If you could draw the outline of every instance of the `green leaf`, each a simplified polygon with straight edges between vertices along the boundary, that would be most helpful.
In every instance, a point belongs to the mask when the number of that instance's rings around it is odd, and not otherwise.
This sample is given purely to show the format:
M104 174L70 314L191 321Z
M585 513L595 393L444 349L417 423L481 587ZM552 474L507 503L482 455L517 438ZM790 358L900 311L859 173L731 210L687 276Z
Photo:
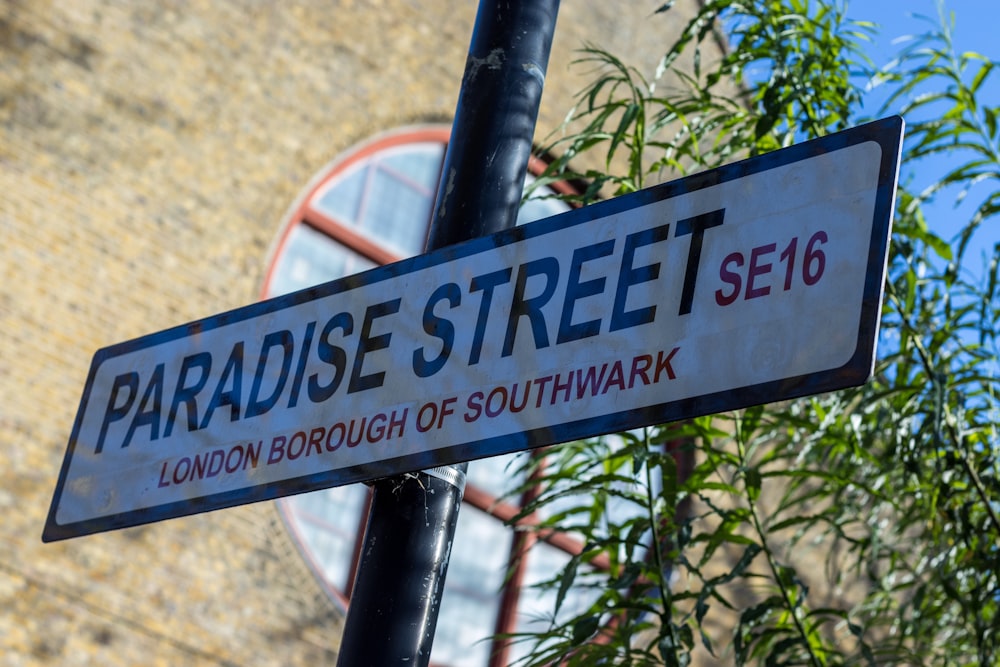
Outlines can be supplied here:
M600 615L592 615L581 618L574 622L572 632L572 644L578 646L595 634L600 627Z
M553 614L558 615L567 594L575 581L581 557L580 555L573 555L564 568L559 579L559 586L555 601Z
M762 483L760 470L755 467L749 467L744 474L748 494L752 501L756 501L759 497Z

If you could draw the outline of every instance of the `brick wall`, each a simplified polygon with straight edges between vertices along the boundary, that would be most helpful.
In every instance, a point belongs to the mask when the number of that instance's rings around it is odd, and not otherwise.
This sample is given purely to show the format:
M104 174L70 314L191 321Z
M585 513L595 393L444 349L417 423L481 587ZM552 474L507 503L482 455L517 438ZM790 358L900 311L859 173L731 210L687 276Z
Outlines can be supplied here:
M343 621L297 555L271 502L46 545L39 538L92 355L98 348L251 302L257 296L281 215L315 171L356 141L397 125L452 117L477 3L405 0L266 2L262 0L159 0L155 2L99 0L3 0L0 11L0 480L0 665L298 665L332 663ZM651 68L662 51L667 20L648 30L655 2L622 5L604 0L563 1L537 136L557 127L586 74L568 65L584 42L603 45Z

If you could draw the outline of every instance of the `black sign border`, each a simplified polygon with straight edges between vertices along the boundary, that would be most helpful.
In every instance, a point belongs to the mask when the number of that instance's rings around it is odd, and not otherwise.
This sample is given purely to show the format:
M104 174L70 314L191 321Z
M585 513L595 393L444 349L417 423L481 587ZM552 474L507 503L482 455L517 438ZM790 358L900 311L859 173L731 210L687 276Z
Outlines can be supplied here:
M873 370L904 124L902 117L894 116L567 212L555 216L253 304L97 350L94 355L41 540L50 542L323 489L584 438L836 390L865 383ZM586 418L539 429L495 437L369 463L66 524L57 523L56 516L97 370L105 360L224 326L246 321L317 299L344 292L546 234L843 149L869 141L879 143L882 153L856 349L851 359L840 368L722 391L633 410Z

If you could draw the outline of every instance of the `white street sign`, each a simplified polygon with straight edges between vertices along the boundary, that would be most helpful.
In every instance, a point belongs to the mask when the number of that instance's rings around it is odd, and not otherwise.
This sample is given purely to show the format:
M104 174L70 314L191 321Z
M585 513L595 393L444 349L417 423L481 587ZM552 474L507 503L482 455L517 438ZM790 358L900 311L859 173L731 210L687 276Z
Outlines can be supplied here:
M872 372L903 125L898 116L305 290L102 349L93 360L42 538L55 540L462 461L861 384Z

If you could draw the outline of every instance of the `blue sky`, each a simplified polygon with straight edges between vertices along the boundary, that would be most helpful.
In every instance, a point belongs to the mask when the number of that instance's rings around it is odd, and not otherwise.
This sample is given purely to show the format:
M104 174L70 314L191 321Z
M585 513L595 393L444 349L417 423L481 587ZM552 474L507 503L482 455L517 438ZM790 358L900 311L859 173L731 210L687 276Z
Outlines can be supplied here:
M885 55L892 52L892 40L904 35L923 32L927 24L913 17L916 13L933 18L937 16L937 0L855 0L848 5L847 15L858 20L868 20L880 24L880 35L875 44L876 50ZM955 15L955 36L957 44L967 50L974 50L995 57L997 57L996 26L1000 5L996 0L945 0L945 8Z
M848 16L855 19L872 21L880 25L879 34L867 50L876 65L885 65L900 48L899 38L928 31L930 24L915 17L915 13L936 19L938 13L937 0L855 0L848 5ZM976 51L993 60L1000 61L1000 43L996 32L997 20L1000 16L1000 0L945 0L946 11L954 14L953 41L957 51ZM955 228L969 219L973 203L979 203L984 193L997 189L1000 185L996 182L983 184L972 190L965 205L956 211L953 204L955 192L946 192L928 209L928 221L937 232L947 239ZM1000 234L997 230L1000 220L995 219L981 229L969 255L968 268L978 273L983 253L992 254L994 246L1000 239ZM917 185L924 185L938 178L945 173L949 163L943 159L935 158L910 166L908 174L905 170L901 178L911 177ZM992 106L1000 105L1000 68L991 75L992 82L982 89L979 98L985 104ZM884 96L877 91L866 100L864 114L875 114Z

